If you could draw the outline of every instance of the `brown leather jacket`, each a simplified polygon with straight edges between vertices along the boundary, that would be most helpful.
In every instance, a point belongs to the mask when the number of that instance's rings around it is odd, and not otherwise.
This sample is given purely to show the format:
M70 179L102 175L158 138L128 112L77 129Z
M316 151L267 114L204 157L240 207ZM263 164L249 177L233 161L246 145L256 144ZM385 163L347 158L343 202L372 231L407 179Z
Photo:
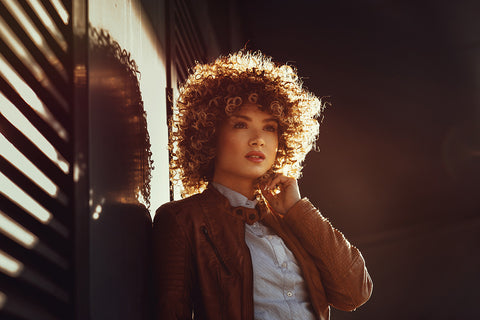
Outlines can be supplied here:
M245 242L245 221L239 218L251 209L231 207L227 199L214 188L210 186L205 192L182 200L168 203L158 208L154 221L154 304L157 319L253 319L253 284L252 265L249 250ZM329 319L329 305L341 310L351 311L363 304L369 299L372 291L372 282L365 266L364 260L358 249L351 245L340 232L333 227L307 199L301 199L283 218L267 209L261 210L261 220L278 234L295 256L301 268L310 296L312 306L318 319Z

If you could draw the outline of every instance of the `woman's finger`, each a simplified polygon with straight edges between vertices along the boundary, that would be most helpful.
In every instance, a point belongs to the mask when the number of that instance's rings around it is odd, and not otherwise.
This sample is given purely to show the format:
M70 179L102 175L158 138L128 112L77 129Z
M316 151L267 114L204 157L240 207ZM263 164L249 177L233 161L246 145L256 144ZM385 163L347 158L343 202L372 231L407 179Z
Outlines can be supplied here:
M268 185L268 189L273 190L278 187L281 187L279 188L284 189L296 183L296 179L289 177L282 175L284 174L280 174L276 176L272 179L272 180Z
M282 174L276 174L273 178L268 185L268 189L272 190L276 188L277 186L282 185L287 181L290 179Z

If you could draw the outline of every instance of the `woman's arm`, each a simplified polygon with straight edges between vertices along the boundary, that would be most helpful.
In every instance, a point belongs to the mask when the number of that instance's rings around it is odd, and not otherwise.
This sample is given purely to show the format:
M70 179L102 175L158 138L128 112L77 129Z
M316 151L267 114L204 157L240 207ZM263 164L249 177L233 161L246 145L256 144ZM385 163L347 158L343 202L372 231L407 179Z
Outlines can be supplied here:
M341 232L334 228L328 220L305 198L296 203L283 218L302 245L314 260L321 274L323 283L329 303L337 309L349 311L353 310L366 302L371 294L373 284L366 268L364 260L359 250L350 244Z
M177 214L172 208L172 204L166 204L158 209L155 216L153 226L153 253L154 259L153 270L154 299L153 299L155 319L192 319L192 292L193 274L191 264L192 257L188 239L184 230L177 220Z
M359 250L350 244L340 231L334 228L326 218L306 199L301 199L296 179L279 174L267 185L263 193L268 202L276 212L283 216L284 220L314 261L320 273L329 303L337 309L351 311L368 301L372 291L372 282L365 265L365 262ZM279 193L272 192L275 188L279 188Z

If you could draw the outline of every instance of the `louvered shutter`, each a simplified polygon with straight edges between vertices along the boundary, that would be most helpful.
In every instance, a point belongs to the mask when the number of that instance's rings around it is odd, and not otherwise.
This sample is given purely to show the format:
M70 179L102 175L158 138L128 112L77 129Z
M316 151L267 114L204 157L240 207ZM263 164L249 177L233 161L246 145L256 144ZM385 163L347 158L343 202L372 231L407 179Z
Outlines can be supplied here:
M166 92L167 100L167 117L169 122L173 114L173 103L177 91L187 78L190 70L197 62L204 63L207 61L205 43L199 31L200 29L190 0L167 0L166 5L167 19L166 24L167 30L166 34L167 52L167 88ZM181 197L177 193L172 184L172 179L170 179L170 200ZM170 162L172 157L170 153Z
M72 49L71 2L66 0L0 0L0 225L0 319L73 319L73 314L73 195L73 154Z
M195 62L206 63L206 50L199 31L198 21L192 11L192 6L189 0L173 0L174 5L173 10L173 63L175 67L177 82L177 86L185 81L190 68L194 66Z

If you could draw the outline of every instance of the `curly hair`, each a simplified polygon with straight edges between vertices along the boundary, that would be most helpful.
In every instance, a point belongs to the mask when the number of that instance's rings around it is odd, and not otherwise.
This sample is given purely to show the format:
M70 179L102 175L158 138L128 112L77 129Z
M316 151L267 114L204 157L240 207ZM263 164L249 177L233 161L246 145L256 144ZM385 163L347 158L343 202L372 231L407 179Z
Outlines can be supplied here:
M102 178L98 180L96 186L99 192L107 192L113 190L119 191L122 195L131 196L138 200L140 194L148 208L150 204L150 183L153 164L149 133L147 129L147 120L138 79L139 72L135 61L131 58L130 53L121 47L118 42L113 39L107 31L89 26L89 48L92 70L90 79L91 87L91 95L95 97L91 113L92 131L95 135L92 144L97 147L98 156L95 156L92 166L101 174Z
M288 65L279 65L260 52L251 52L243 50L226 56L222 56L209 64L197 64L194 68L181 89L171 121L170 147L173 154L171 167L174 181L183 185L182 195L186 196L201 192L213 178L216 149L216 133L219 125L245 103L257 104L261 110L273 115L278 121L279 126L278 137L278 150L273 167L263 176L258 179L257 186L277 172L297 178L301 176L302 164L306 155L313 147L319 132L319 120L325 105L314 95L305 89L294 68Z

